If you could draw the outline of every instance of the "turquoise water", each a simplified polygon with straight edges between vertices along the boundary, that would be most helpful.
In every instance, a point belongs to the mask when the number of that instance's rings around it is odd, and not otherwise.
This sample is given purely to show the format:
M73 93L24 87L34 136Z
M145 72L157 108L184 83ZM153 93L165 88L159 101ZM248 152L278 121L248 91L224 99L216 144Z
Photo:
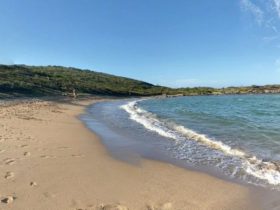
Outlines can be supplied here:
M225 95L223 96L202 96L167 98L131 99L105 102L92 105L88 110L86 115L81 118L87 126L100 136L104 144L114 157L132 163L137 163L142 157L164 161L184 167L200 170L215 175L272 189L280 190L280 95Z
M201 96L138 100L129 101L119 107L128 113L130 120L135 122L143 127L144 129L163 137L168 141L172 143L166 149L171 152L173 158L185 161L195 166L204 166L213 167L219 170L226 175L257 185L268 186L279 189L280 183L280 95L233 95L231 96Z

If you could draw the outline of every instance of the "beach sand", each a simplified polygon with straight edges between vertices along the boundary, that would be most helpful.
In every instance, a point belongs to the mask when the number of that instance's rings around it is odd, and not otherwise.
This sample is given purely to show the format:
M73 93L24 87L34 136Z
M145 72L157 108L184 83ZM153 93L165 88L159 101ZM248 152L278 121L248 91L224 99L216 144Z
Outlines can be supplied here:
M85 101L67 102L32 101L0 107L0 196L1 200L0 209L35 210L66 210L117 209L121 210L130 209L164 210L173 209L257 209L258 204L252 198L250 188L216 178L206 174L191 171L168 164L149 160L142 160L140 164L135 165L116 160L110 156L98 137L86 128L78 118L88 104L93 103L94 99Z

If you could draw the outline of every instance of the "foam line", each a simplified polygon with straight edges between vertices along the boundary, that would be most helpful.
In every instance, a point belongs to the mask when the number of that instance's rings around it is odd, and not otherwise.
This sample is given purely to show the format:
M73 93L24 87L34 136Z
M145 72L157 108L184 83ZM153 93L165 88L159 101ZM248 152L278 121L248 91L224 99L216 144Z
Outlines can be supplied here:
M192 140L197 142L212 149L220 151L225 155L230 156L238 157L242 162L242 166L246 173L256 178L263 180L272 185L280 185L280 171L279 173L280 166L274 162L264 161L241 150L232 148L228 145L224 144L223 142L212 139L203 134L198 133L190 129L172 122L167 122L158 118L155 114L149 112L137 106L138 102L144 99L129 102L121 106L129 115L131 119L139 123L149 130L157 133L162 136L179 142L183 140L186 141Z

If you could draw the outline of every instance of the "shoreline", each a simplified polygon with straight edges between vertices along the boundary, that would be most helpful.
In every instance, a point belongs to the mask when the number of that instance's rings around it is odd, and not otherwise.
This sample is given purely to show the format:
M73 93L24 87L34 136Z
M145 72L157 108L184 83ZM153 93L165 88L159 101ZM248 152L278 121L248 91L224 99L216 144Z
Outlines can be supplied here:
M259 205L253 202L252 192L249 188L198 172L180 168L170 164L157 161L142 159L139 165L131 165L115 159L111 156L99 138L93 133L79 120L78 116L84 112L87 106L98 101L90 100L86 101L78 101L74 103L41 101L19 104L1 108L1 151L0 156L1 160L2 178L0 182L1 209L43 209L115 209L128 209L258 209Z

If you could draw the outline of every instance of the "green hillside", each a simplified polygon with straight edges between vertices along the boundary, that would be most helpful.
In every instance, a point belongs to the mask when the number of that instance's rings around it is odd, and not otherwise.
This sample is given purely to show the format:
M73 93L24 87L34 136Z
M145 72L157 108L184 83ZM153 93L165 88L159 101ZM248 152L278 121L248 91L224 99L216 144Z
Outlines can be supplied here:
M70 95L74 89L77 94L92 94L103 95L126 96L148 96L161 94L166 88L150 84L145 82L111 75L87 70L82 70L74 68L69 68L58 66L37 66L15 65L0 65L0 91L2 94L19 96L39 96L62 95Z
M241 87L214 88L206 87L184 88L171 88L159 86L137 80L107 74L88 70L83 70L75 68L70 68L58 66L37 66L15 65L0 65L0 98L24 96L55 96L68 95L73 96L73 89L78 96L87 95L129 96L152 96L165 94L168 95L210 95L233 94L253 94L280 93L280 85L253 86Z

